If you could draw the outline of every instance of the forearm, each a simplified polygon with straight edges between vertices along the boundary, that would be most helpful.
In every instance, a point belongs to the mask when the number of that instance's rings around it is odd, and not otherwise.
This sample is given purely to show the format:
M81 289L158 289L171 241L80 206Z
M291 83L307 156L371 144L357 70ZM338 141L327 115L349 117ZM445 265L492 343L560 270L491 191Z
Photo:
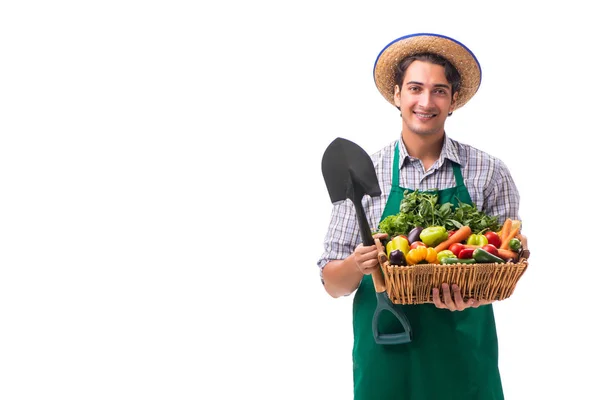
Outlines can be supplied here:
M327 263L324 267L322 275L325 289L329 295L335 298L351 294L358 286L364 274L358 269L354 253L343 260L333 260Z

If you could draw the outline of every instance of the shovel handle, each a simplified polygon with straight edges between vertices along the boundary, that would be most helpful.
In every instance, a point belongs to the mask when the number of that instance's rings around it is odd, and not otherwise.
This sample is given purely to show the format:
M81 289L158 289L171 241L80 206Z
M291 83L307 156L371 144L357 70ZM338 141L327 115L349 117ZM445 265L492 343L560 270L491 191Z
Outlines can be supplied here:
M362 242L364 247L371 246L379 242L378 253L382 252L382 248L381 243L373 238L364 210L362 206L361 199L355 198L353 201L354 204ZM376 271L372 273L372 276L376 292L379 293L386 291L386 287L384 278L380 268L376 268Z
M378 253L379 268L376 268L376 271L372 273L372 277L376 293L381 293L386 291L386 285L384 277L381 268L383 268L386 261L387 261L387 257L384 252L383 247L379 239L373 239L377 247Z
M375 244L373 236L361 202L362 200L362 196L357 196L353 201L360 233L362 242L364 246L371 246Z

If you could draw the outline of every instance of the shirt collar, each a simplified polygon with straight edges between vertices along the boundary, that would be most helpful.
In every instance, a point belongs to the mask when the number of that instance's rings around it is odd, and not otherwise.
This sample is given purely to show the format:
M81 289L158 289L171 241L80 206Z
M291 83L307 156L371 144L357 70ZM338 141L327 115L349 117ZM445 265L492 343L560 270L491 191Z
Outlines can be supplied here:
M449 160L461 165L461 162L459 157L457 143L451 139L445 134L444 137L444 141L439 160L439 164L443 166L445 159L450 159ZM406 161L410 157L404 144L401 138L399 141L399 161L400 169Z
M459 155L457 143L446 135L444 137L444 143L442 149L440 158L442 162L446 159L448 159L461 166L461 161Z

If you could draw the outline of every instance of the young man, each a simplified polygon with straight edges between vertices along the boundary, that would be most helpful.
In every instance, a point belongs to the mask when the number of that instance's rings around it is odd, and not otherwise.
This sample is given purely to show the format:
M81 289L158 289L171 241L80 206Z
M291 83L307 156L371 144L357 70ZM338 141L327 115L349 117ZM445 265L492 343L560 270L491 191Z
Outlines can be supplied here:
M355 400L377 399L430 400L446 399L475 400L492 400L503 399L498 363L498 346L492 305L461 298L458 288L444 284L441 293L434 289L434 304L401 306L412 327L413 339L411 343L399 345L378 345L374 341L371 325L376 303L371 274L378 266L376 246L362 247L352 202L335 203L324 245L325 249L318 263L325 289L333 298L355 293L353 311L354 341L353 355ZM374 76L377 87L386 100L399 109L402 120L402 136L372 156L382 193L379 197L363 199L363 205L373 231L384 217L398 213L404 190L437 191L441 202L474 204L480 210L503 221L507 218L518 219L519 195L509 171L502 161L468 145L450 139L446 134L444 126L447 117L470 100L480 86L481 72L478 61L468 48L451 38L434 34L419 34L401 37L385 47L375 61ZM383 323L383 331L402 332L402 325L389 317Z

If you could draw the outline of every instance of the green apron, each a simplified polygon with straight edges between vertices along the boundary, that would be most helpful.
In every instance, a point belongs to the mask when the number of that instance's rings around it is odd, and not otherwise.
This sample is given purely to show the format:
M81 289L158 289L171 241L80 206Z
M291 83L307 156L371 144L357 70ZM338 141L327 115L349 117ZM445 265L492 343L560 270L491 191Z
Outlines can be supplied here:
M444 309L439 309L432 304L412 305L398 305L407 316L413 331L413 341L407 344L393 345L379 345L375 343L371 324L376 304L376 297L371 276L365 275L354 297L353 312L354 345L353 352L354 376L354 400L504 400L498 366L498 345L493 310L491 304L454 312ZM396 145L393 167L392 188L381 219L398 213L405 189L399 186L399 153ZM457 199L468 204L472 202L463 180L459 165L452 163L457 187L438 191L440 203L450 202L457 206ZM380 319L380 332L385 333L398 333L403 331L402 325L388 313L383 312Z

